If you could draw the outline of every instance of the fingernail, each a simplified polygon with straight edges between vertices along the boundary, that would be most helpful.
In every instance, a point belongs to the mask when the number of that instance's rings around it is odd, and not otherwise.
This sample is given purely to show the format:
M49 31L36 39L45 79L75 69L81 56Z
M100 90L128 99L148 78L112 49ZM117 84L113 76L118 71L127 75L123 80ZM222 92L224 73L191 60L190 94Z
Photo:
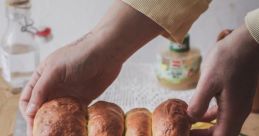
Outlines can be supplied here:
M36 110L37 106L34 104L30 103L27 108L26 113L30 115L34 113L37 109Z

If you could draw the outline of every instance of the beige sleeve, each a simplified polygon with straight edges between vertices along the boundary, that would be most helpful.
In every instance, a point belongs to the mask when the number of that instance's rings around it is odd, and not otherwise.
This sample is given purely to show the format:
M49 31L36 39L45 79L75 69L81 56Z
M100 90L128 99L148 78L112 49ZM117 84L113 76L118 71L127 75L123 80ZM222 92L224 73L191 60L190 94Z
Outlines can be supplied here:
M123 1L131 6L135 9L139 11L147 16L158 24L163 28L164 28L165 32L163 35L173 40L178 42L182 42L183 39L186 34L187 33L194 22L208 7L211 0L121 0Z
M259 45L259 9L257 9L248 13L245 19L246 25L249 31L252 36L257 42Z

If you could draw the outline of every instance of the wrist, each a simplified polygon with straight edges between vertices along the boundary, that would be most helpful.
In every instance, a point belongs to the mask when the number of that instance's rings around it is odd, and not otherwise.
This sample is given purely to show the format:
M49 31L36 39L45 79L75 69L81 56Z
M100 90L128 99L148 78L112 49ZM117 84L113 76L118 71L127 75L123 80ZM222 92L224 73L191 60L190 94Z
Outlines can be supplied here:
M140 48L149 41L158 35L163 30L160 26L144 15L126 4L120 1L116 1L113 5L102 20L100 22L92 31L95 38L95 51L99 53L103 58L105 62L114 63L122 63L126 61L128 57L130 57L134 52Z
M242 32L246 39L248 43L248 45L254 46L258 51L259 49L259 45L257 41L255 39L251 34L248 29L246 25L244 25L240 28L241 30L240 31Z
M222 40L226 43L226 44L230 46L235 48L239 47L243 47L241 48L245 50L249 50L252 52L250 53L259 54L259 46L258 44L253 37L252 37L247 28L245 25L242 25L242 26L233 31L229 36Z
M240 34L240 38L243 39L243 43L247 49L251 51L249 52L252 54L254 54L254 59L257 60L258 63L259 57L259 45L255 39L251 34L245 25L244 25L239 28Z
M250 61L251 63L249 64L254 65L256 65L259 69L259 62L258 64L259 56L259 48L258 44L255 40L250 34L248 30L245 25L242 25L242 26L238 28L235 30L220 42L220 44L224 44L225 45L221 47L223 50L223 52L227 53L230 55L235 55L236 59L240 61ZM225 49L227 52L224 51Z

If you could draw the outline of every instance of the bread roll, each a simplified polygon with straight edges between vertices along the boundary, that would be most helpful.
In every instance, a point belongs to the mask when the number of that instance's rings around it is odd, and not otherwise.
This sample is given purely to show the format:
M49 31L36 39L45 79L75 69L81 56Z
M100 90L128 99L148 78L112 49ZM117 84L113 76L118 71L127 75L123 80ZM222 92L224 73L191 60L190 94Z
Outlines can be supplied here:
M123 135L124 127L124 113L122 109L118 106L112 103L101 101L98 102L88 108L89 121L88 122L88 136L121 136Z
M152 118L152 128L153 136L189 136L190 132L191 123L190 122L186 111L188 106L187 105L186 103L180 100L176 99L170 99L160 104L154 111Z
M86 114L81 105L76 99L72 98L59 98L50 101L42 105L42 106L38 111L35 117L34 122L33 132L33 136L85 136L87 135L86 128L86 118L85 116Z
M152 119L152 115L147 109L143 108L137 108L129 111L126 115L126 124L125 122L126 131L125 136L152 136Z

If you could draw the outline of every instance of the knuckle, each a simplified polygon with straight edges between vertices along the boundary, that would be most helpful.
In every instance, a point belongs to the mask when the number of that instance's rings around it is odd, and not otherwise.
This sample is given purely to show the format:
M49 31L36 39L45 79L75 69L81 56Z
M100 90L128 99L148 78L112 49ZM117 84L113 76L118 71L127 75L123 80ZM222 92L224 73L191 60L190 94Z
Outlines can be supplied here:
M35 74L35 77L40 77L42 73L42 69L41 71L39 67L38 70L37 68L34 74Z
M23 91L32 90L33 90L34 86L35 85L29 84L28 83L25 89L27 89Z
M44 90L39 90L35 92L34 91L33 98L35 99L31 99L30 103L36 104L35 105L40 103L44 95Z
M60 67L59 65L54 63L55 64L50 64L46 66L48 71L46 72L54 73L59 72L61 68Z
M19 108L22 114L24 113L26 105L26 102L20 100L19 103Z

